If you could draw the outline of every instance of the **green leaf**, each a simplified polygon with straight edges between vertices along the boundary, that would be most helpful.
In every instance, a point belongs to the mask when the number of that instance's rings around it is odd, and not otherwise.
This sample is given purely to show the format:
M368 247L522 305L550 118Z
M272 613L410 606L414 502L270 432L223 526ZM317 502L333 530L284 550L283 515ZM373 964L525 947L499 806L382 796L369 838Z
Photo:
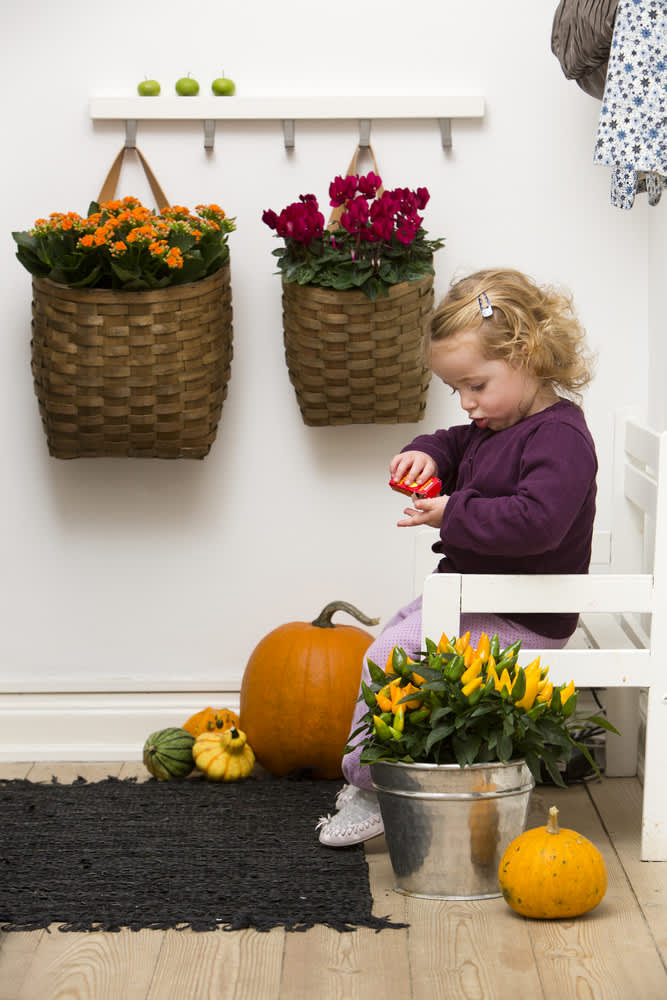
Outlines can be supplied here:
M427 753L431 750L434 744L449 737L454 731L454 724L444 724L446 725L437 726L431 730L426 739L425 744L425 749Z

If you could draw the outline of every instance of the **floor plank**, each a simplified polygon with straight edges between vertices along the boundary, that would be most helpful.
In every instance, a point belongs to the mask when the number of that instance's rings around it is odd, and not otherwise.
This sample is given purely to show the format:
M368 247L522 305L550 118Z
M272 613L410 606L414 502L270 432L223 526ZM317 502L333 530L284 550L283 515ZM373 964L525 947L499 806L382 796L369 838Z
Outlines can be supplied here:
M281 998L292 1000L343 1000L366 1000L371 996L400 998L410 1000L411 994L406 930L390 928L377 932L372 929L360 927L351 932L340 933L318 925L304 933L288 933L285 940L285 955ZM398 922L405 922L404 899L392 891L393 875L384 837L377 837L367 843L365 849L371 892L374 900L373 914Z
M13 995L12 1000L111 1000L146 1000L162 943L162 933L148 930L136 932L123 928L119 933L63 933L52 927L51 932L42 935L19 991Z
M146 995L147 1000L246 1000L279 1000L285 932L279 927L265 933L249 930L228 933L220 930L215 932L169 931L162 933L163 942L150 990Z
M638 902L666 969L667 967L667 862L644 862L640 860L642 790L638 780L630 778L619 778L612 781L595 783L590 790L592 799L612 842L632 891Z

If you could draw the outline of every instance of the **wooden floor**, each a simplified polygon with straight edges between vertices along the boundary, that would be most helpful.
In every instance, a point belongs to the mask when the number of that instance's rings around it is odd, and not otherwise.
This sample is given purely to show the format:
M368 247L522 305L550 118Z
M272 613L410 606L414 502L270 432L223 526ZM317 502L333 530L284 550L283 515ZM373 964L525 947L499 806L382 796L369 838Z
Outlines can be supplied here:
M529 921L514 914L501 899L472 902L448 902L405 898L392 891L392 873L383 836L368 843L367 854L376 913L409 923L406 930L358 930L344 935L318 926L305 933L257 932L122 931L118 934L38 932L0 934L0 1000L302 1000L441 1000L665 1000L667 996L667 863L643 863L638 860L640 787L636 779L608 779L563 790L540 787L533 794L528 826L543 825L549 804L559 806L562 824L586 835L602 850L610 878L606 897L594 912L573 921ZM0 764L0 777L68 781L80 774L89 780L146 775L142 764Z

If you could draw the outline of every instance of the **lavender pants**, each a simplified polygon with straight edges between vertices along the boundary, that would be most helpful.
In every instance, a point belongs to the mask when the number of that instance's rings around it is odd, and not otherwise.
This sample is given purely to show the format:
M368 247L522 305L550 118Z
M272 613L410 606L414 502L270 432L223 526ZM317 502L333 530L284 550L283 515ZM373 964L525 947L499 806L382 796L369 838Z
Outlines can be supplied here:
M394 646L401 646L408 655L414 656L421 648L422 597L420 596L398 611L371 645L365 655L361 678L370 684L370 677L367 664L368 659L384 669L388 657ZM464 634L469 630L471 634L471 644L476 645L483 631L490 637L497 632L501 648L522 638L524 648L562 648L568 639L551 639L538 634L512 621L490 614L462 614L460 632ZM361 765L359 761L361 750L359 743L361 738L357 736L357 747L343 757L342 770L348 783L366 789L372 788L369 765ZM356 703L350 733L354 732L368 708L363 701Z

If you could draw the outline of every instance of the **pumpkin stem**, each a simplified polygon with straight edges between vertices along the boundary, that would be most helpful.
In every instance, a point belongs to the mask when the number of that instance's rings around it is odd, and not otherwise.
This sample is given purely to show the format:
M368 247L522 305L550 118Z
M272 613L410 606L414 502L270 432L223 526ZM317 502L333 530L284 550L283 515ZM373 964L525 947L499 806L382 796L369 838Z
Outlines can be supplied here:
M333 614L338 611L344 611L356 618L361 623L369 626L379 624L380 618L369 618L353 605L344 601L333 601L326 606L315 620L311 624L316 627L325 628L335 628L332 618Z
M549 810L549 819L546 828L546 832L550 834L560 834L560 829L558 819L559 812L556 806L552 806Z

